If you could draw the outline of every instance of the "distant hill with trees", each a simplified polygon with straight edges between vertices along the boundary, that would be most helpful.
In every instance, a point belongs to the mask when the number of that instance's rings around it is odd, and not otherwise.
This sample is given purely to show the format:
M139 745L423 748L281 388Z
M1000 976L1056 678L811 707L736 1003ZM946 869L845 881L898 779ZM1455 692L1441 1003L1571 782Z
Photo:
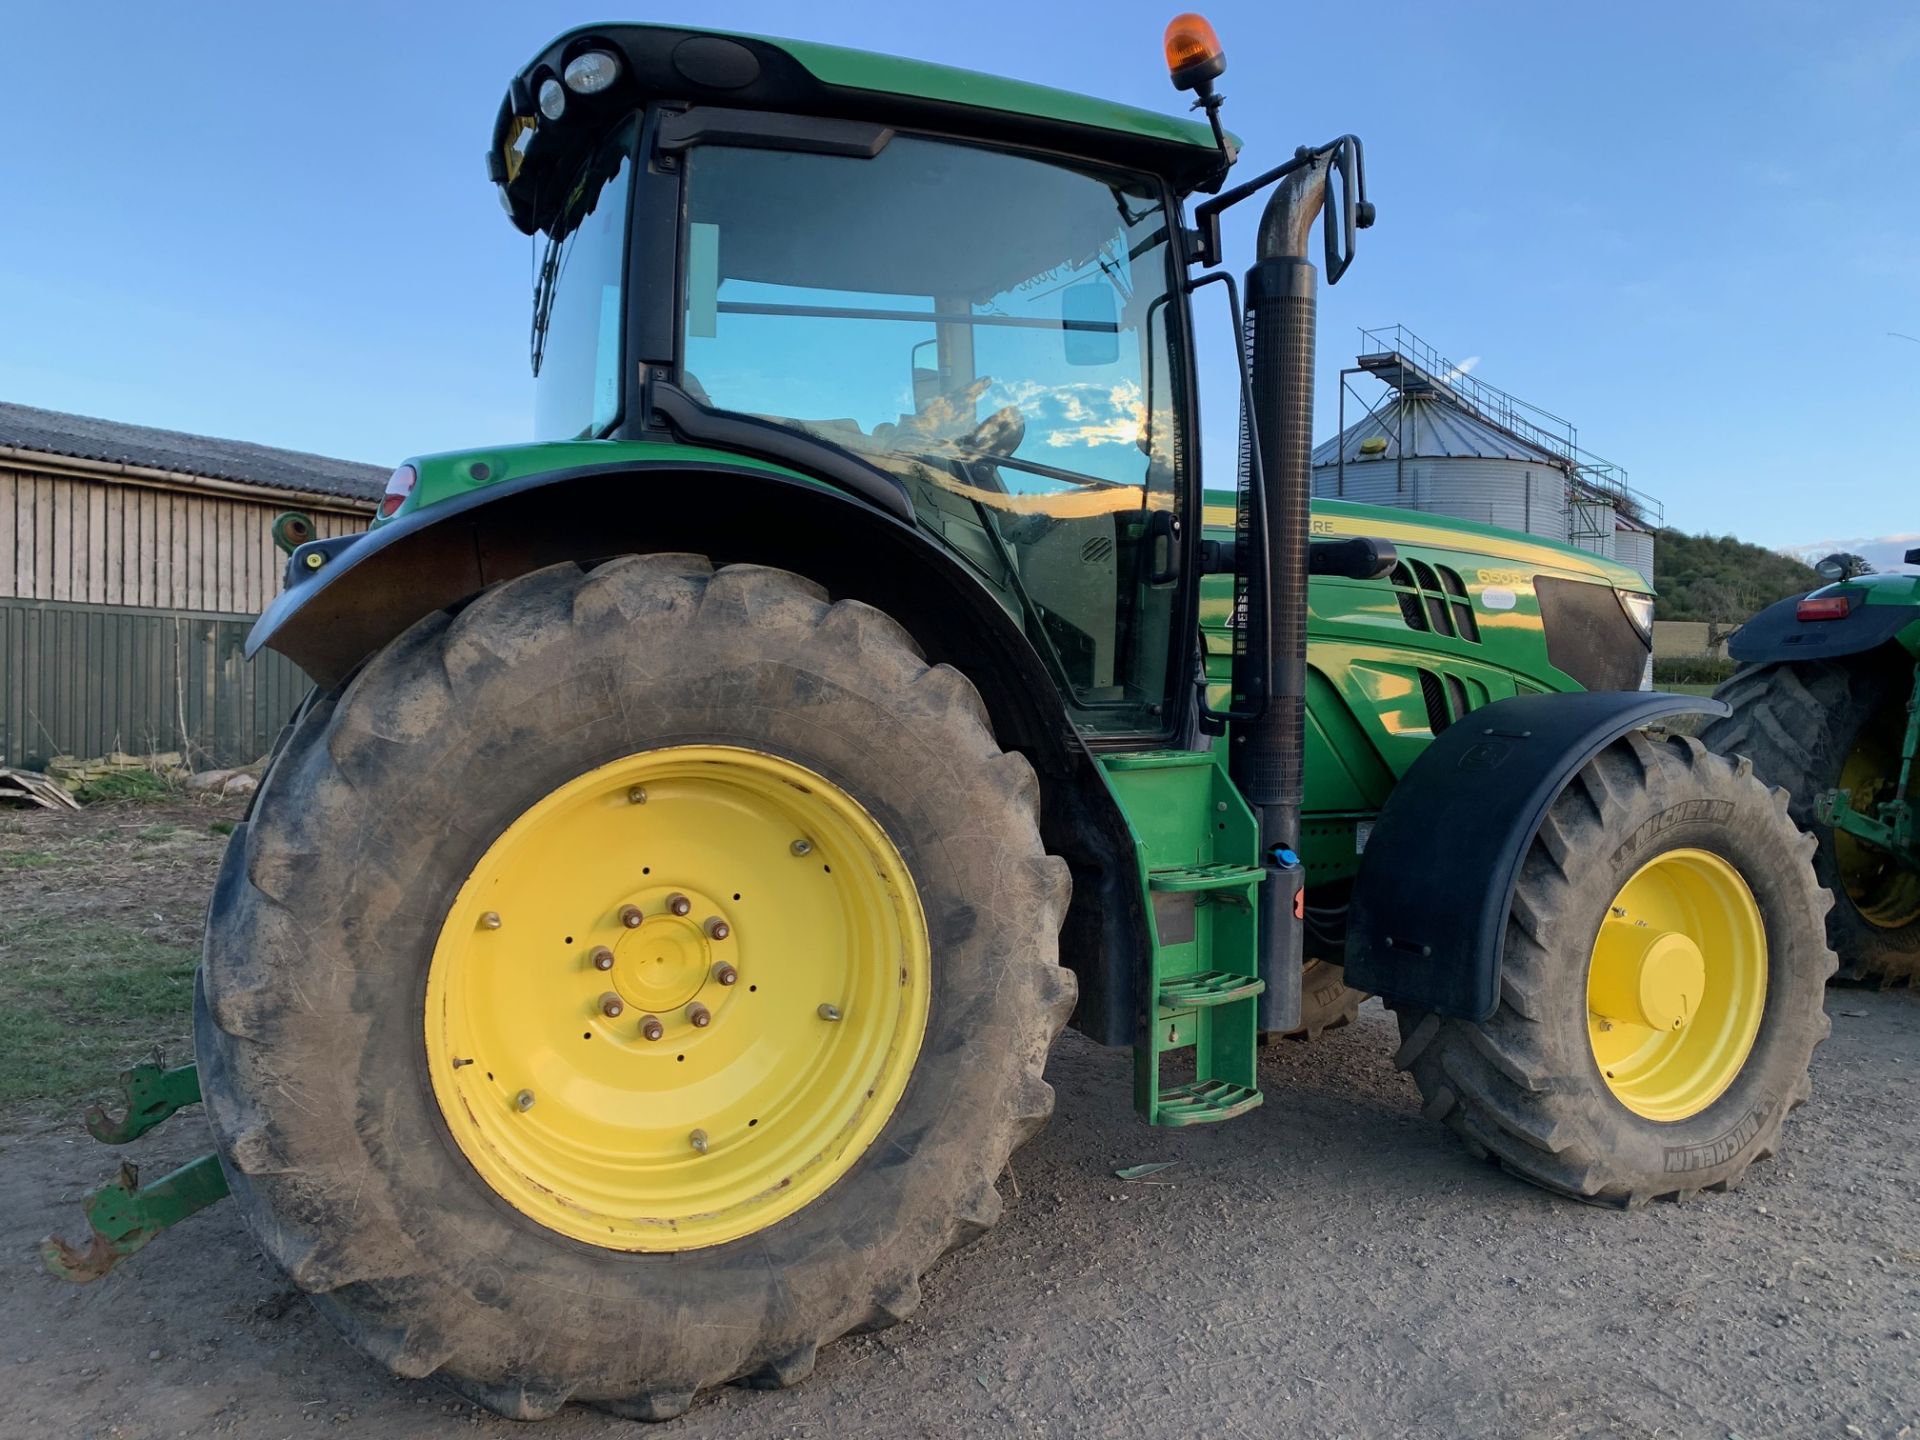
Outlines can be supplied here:
M1728 536L1692 535L1669 529L1655 531L1656 618L1736 625L1774 601L1809 590L1823 583L1812 568L1798 560Z

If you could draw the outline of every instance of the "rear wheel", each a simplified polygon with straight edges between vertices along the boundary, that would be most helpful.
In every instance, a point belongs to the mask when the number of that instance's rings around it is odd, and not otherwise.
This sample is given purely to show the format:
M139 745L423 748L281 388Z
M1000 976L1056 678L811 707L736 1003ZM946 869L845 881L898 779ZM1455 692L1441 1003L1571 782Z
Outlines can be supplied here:
M928 666L892 620L784 572L649 555L534 573L417 625L304 714L229 850L212 908L196 1018L202 1087L234 1194L260 1243L352 1341L405 1376L437 1375L499 1414L537 1419L576 1399L640 1418L669 1418L714 1382L786 1385L807 1375L819 1343L908 1315L927 1265L998 1218L997 1173L1052 1109L1041 1067L1073 1001L1072 977L1055 963L1068 874L1040 845L1032 768L995 746L976 693L954 670Z
M1558 797L1525 858L1507 925L1499 1006L1484 1024L1402 1009L1399 1065L1413 1073L1430 1116L1443 1119L1475 1150L1544 1187L1596 1203L1619 1205L1728 1185L1776 1147L1784 1116L1808 1096L1810 1052L1830 1028L1822 1009L1824 983L1834 966L1821 923L1828 901L1808 865L1813 843L1788 819L1784 795L1762 786L1744 762L1728 761L1686 736L1657 741L1635 732L1605 750Z
M1857 659L1764 665L1743 669L1717 693L1733 710L1702 729L1701 740L1720 753L1746 755L1763 781L1787 789L1793 820L1818 838L1815 870L1836 901L1826 923L1844 978L1889 983L1920 981L1920 873L1879 849L1820 824L1814 808L1819 796L1837 787L1848 790L1854 807L1870 815L1876 802L1894 798L1912 669L1907 663L1862 656ZM1919 775L1911 796L1920 801Z
M1344 981L1344 965L1316 958L1307 960L1302 969L1301 1025L1285 1034L1286 1038L1303 1041L1318 1040L1325 1031L1345 1026L1356 1019L1359 1006L1367 997L1365 993L1347 986Z

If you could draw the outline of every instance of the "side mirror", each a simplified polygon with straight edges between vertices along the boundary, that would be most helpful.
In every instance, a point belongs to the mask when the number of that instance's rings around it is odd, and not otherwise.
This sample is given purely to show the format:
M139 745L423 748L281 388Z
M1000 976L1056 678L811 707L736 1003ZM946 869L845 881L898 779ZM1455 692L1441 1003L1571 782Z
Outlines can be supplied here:
M1067 364L1075 366L1111 365L1117 361L1119 353L1119 324L1116 298L1110 285L1104 279L1070 286L1061 292L1064 359Z

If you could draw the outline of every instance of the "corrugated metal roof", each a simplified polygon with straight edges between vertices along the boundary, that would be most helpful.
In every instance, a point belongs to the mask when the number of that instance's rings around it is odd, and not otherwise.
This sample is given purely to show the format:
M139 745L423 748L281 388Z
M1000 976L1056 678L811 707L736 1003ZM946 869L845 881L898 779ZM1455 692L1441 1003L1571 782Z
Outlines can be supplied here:
M391 469L239 441L194 435L0 402L0 446L48 454L142 467L315 494L366 500L380 497Z
M1347 465L1396 460L1403 431L1407 458L1465 458L1504 459L1549 464L1565 470L1566 461L1451 403L1430 397L1394 396L1339 435L1316 446L1311 457L1315 466L1336 464L1343 451ZM1384 438L1387 448L1378 454L1361 454L1361 444L1372 437Z

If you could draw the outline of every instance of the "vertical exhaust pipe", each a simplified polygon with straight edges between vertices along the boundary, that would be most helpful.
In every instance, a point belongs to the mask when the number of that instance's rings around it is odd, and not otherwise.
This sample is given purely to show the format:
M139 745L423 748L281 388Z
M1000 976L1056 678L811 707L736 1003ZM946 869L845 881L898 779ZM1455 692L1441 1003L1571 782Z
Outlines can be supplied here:
M1312 228L1329 203L1329 183L1335 171L1357 176L1357 145L1349 162L1342 141L1317 152L1303 152L1269 197L1260 223L1255 263L1247 273L1249 374L1270 547L1269 573L1248 576L1248 605L1266 617L1272 658L1267 704L1261 716L1236 732L1231 758L1233 776L1257 815L1266 880L1259 888L1259 929L1267 987L1260 1001L1262 1031L1288 1031L1300 1025L1303 954L1303 870L1298 855L1303 792L1312 437L1318 272L1308 258ZM1351 257L1351 227L1371 221L1370 209L1347 190L1347 246L1340 248L1334 214L1327 214L1329 280L1337 279Z

